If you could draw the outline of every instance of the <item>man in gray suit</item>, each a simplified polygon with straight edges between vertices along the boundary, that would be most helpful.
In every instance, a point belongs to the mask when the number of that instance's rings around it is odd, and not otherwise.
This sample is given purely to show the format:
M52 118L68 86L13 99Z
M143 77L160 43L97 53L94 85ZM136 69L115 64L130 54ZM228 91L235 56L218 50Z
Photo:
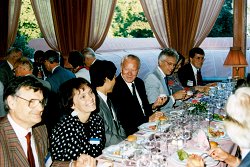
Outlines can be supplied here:
M164 48L161 52L158 57L158 65L152 73L148 74L145 78L144 82L145 82L146 91L148 98L149 102L152 103L162 94L164 94L170 97L166 104L161 107L160 110L164 112L166 112L172 109L177 100L182 100L186 98L186 91L184 90L177 91L176 93L172 94L172 93L168 85L168 81L167 76L172 74L173 71L176 65L178 58L178 54L174 49L168 48Z
M5 110L4 110L3 95L4 91L4 87L1 81L0 82L0 117L7 115L6 114Z
M90 72L91 84L96 88L98 96L99 104L99 115L103 118L105 126L106 143L105 146L107 147L111 145L117 144L123 140L125 139L125 132L121 125L120 124L117 118L115 108L114 108L112 103L108 96L108 93L111 93L113 89L115 82L115 77L116 69L115 64L109 61L100 61L102 60L95 62L90 68Z

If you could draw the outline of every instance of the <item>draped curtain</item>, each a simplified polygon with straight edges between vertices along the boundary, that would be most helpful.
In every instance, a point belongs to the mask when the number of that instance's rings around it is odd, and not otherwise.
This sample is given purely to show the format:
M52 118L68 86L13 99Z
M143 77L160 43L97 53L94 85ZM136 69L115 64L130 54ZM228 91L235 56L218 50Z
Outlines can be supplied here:
M224 2L224 0L211 0L207 1L201 0L157 0L153 1L149 0L140 0L145 14L154 33L157 39L162 47L169 47L174 48L181 53L187 58L189 50L194 47L199 46L211 30L216 20Z
M109 27L111 23L112 17L114 12L115 6L117 0L93 0L89 1L77 0L42 0L44 1L36 0L31 0L34 11L39 25L41 29L45 39L51 48L60 51L63 56L67 59L68 53L73 50L77 50L81 51L84 47L90 47L95 50L100 47L104 40L108 32Z
M16 37L18 25L18 20L20 15L21 5L21 0L3 0L1 1L0 2L0 24L1 22L0 35L1 40L0 47L0 57L2 57L6 56L7 51L10 46L14 43Z

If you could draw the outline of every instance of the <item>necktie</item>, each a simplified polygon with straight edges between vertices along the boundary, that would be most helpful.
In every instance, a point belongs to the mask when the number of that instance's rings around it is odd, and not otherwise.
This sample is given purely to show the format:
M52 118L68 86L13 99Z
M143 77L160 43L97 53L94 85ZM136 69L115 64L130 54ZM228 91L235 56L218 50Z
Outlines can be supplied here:
M118 125L116 116L113 110L112 111L112 106L111 101L108 97L107 99L107 104L110 110L113 117L114 122L117 129L118 129Z
M168 78L166 77L168 76L164 77L166 85L166 86L168 90L169 95L171 95L171 91L170 91L168 83Z
M197 85L202 85L202 79L201 72L198 68L197 73Z
M35 163L32 151L31 144L31 132L30 132L25 136L27 140L27 151L28 161L30 165L30 167L35 167Z
M146 115L137 97L135 84L133 82L132 84L132 93L133 97L142 110L144 116L146 116Z
M107 99L107 104L111 112L112 112L111 100L108 98Z

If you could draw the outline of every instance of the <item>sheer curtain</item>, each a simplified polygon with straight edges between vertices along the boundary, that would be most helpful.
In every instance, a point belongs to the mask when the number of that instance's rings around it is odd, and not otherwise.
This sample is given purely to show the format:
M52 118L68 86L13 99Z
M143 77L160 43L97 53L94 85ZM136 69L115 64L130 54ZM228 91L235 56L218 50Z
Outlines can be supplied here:
M107 34L112 18L114 11L116 0L93 0L89 1L77 0L42 0L31 0L34 11L39 25L42 30L45 39L51 48L60 51L63 56L67 61L68 53L72 50L77 50L81 51L84 47L92 47L94 50L100 47L104 40Z
M52 15L51 8L50 0L31 0L31 4L33 9L38 23L41 31L44 36L44 38L49 46L53 49L55 50L59 50L59 49L56 37L55 32Z
M18 25L18 20L20 15L21 5L21 0L3 0L1 1L0 2L0 21L1 25L0 32L1 41L0 46L0 57L2 57L6 56L7 51L10 46L14 43L16 37Z
M189 50L194 47L199 45L205 38L210 31L214 24L217 18L223 4L225 0L211 0L207 1L201 0L163 0L158 0L154 1L148 0L140 0L141 3L146 16L153 31L157 39L162 47L170 47L174 48L181 53L187 58Z

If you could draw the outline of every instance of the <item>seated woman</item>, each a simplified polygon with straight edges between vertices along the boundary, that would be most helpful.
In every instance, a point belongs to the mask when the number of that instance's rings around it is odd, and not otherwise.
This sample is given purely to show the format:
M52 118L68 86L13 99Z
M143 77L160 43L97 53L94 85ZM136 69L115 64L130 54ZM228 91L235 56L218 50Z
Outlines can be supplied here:
M180 90L183 90L184 88L181 83L178 77L178 73L177 73L180 68L184 65L185 59L183 55L178 52L179 56L179 58L176 65L174 70L172 74L173 75L168 76L168 84L170 88L172 91L172 93L174 93Z
M71 160L75 160L82 154L87 154L93 157L99 156L104 148L105 144L105 134L104 125L103 121L99 115L95 112L96 108L96 96L91 87L89 82L83 78L74 78L63 83L60 87L60 93L62 106L65 111L65 115L57 124L52 131L51 140L51 148L52 158L55 160L67 161Z

